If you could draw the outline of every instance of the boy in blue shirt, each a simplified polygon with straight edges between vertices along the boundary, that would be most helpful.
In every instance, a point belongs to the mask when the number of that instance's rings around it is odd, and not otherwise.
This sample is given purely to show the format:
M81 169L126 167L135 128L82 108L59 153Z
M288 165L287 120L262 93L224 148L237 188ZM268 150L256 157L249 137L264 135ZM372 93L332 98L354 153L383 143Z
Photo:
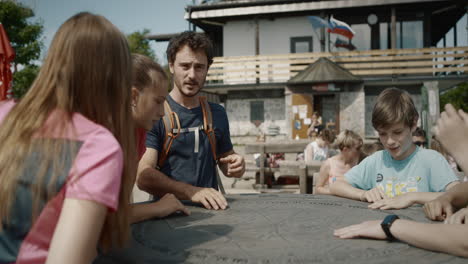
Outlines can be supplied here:
M342 197L374 203L368 206L374 209L399 209L408 207L416 203L423 204L438 197L443 192L459 183L458 179L451 169L444 157L435 151L417 147L412 141L412 134L416 128L419 115L409 94L405 91L395 88L390 88L383 91L378 97L372 113L372 125L377 130L381 142L385 149L375 153L364 160L345 174L345 180L335 182L329 187L332 194Z

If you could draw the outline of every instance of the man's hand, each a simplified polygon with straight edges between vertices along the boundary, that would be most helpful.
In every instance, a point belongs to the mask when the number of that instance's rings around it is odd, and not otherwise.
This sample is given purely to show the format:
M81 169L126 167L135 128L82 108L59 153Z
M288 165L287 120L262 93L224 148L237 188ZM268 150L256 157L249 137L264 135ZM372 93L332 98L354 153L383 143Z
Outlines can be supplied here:
M448 216L444 222L444 223L449 224L468 224L468 208L464 208L462 209L461 209L457 212L449 217Z
M412 198L412 193L404 193L404 194L391 198L383 199L373 203L373 204L369 205L368 208L375 209L387 210L392 209L401 209L406 208L414 204L414 200Z
M226 209L228 204L224 196L219 192L212 188L193 187L192 192L190 196L191 201L197 203L202 203L205 208L210 209L218 210L221 209Z
M171 194L165 194L160 200L154 203L154 204L157 209L158 213L157 217L161 218L165 217L179 211L180 212L184 213L186 215L190 215L190 213L188 209L177 199L175 195Z
M244 157L238 154L234 153L219 159L220 164L225 164L226 167L227 165L227 171L223 171L227 173L226 176L231 177L239 178L242 177L245 171L245 162Z
M433 200L424 204L423 208L426 215L430 220L441 221L451 217L455 208L453 206L451 203L450 199L447 198L446 195L443 195Z
M386 196L383 191L383 190L378 187L376 187L372 189L364 192L361 195L360 199L361 201L370 202L372 203L386 198Z
M383 230L381 226L381 220L377 220L373 221L367 221L360 224L348 226L334 231L334 235L339 238L348 239L352 238L363 237L383 240L386 239L386 235Z

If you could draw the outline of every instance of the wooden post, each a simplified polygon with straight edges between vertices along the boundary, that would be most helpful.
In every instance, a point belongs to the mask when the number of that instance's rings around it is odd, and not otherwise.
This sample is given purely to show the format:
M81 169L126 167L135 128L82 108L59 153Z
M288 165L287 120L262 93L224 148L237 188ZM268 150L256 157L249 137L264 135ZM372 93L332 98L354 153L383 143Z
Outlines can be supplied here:
M431 81L427 82L424 82L424 86L427 90L427 105L428 107L427 112L428 110L427 117L427 131L426 129L427 138L429 145L431 144L432 136L432 127L435 126L440 115L439 94L438 81Z
M259 48L260 43L258 42L260 42L259 37L260 39L259 26L259 22L258 18L255 18L255 54L257 57L260 53L260 46ZM258 60L256 63L256 73L257 75L260 73L259 70ZM256 77L256 83L259 84L260 82L260 78L258 77Z
M265 159L265 145L261 145L263 146L260 146L260 158L259 156L260 165L259 174L260 172L259 179L259 184L255 188L260 190L266 188L265 181L265 165L264 167Z
M397 8L393 7L391 9L391 49L396 49L397 47L396 42L397 44L396 35L396 9Z
M306 194L308 185L307 182L307 167L305 164L301 164L298 169L299 181L300 194Z

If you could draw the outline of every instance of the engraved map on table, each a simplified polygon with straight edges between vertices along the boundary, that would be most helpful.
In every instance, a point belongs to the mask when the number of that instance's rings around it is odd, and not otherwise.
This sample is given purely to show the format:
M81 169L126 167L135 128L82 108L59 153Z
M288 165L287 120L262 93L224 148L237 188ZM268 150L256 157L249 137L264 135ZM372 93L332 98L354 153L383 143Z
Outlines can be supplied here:
M420 206L415 206L406 210L385 211L368 209L366 203L330 196L282 194L252 194L248 195L227 195L230 208L224 211L211 211L200 207L190 206L191 216L173 216L160 220L152 220L133 225L133 240L131 246L123 251L114 253L99 259L94 263L307 263L404 263L412 261L428 263L467 263L464 259L445 254L419 249L400 242L392 242L363 239L344 240L333 237L334 229L369 220L380 220L389 214L396 213L403 219L428 222Z

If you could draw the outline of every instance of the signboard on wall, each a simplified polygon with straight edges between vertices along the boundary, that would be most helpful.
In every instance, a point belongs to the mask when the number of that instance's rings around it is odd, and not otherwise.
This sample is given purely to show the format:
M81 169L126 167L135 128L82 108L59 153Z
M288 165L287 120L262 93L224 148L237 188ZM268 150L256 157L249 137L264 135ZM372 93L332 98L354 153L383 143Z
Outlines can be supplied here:
M310 123L310 119L312 115L313 109L313 99L312 95L308 94L292 94L292 103L291 108L292 118L291 123L292 121L292 140L297 138L302 139L308 139L307 132Z
M340 91L340 88L335 86L335 84L333 83L320 83L316 84L313 84L312 86L312 90L315 91L321 92L336 91Z

